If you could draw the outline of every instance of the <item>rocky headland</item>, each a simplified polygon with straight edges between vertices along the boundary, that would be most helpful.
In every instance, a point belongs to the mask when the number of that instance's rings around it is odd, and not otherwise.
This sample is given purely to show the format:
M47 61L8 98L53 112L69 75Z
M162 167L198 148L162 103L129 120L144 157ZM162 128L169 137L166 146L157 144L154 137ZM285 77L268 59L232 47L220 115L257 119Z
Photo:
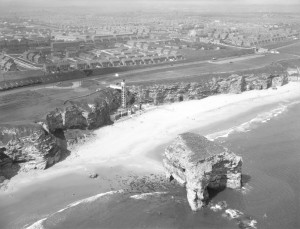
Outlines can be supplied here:
M163 165L165 169L167 178L171 181L174 179L181 185L186 187L188 203L193 211L196 211L200 209L205 205L209 198L208 188L220 190L226 188L226 187L236 189L241 188L242 157L236 155L221 145L211 141L204 137L193 133L183 133L178 136L171 145L167 147L164 154Z
M45 169L56 163L67 156L71 145L83 142L85 138L92 135L92 130L114 123L111 119L111 115L115 113L121 105L121 91L109 88L105 88L88 95L70 99L64 102L64 104L49 112L45 112L44 118L31 123L13 124L0 124L0 175L1 179L10 178L20 170L41 169ZM155 105L179 101L201 99L213 95L225 93L241 93L248 90L260 90L284 85L288 82L287 75L282 73L276 75L272 74L245 75L241 76L237 75L232 75L226 78L214 78L208 81L200 83L180 83L140 86L129 86L127 96L128 104L140 103L150 103Z

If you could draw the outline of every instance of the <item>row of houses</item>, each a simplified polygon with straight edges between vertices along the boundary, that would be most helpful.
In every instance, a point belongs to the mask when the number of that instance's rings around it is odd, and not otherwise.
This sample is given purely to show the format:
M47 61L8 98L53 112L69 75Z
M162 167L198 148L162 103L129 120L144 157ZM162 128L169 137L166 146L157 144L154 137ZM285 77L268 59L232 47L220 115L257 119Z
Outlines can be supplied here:
M58 72L63 71L68 71L72 68L80 70L88 69L101 68L114 67L129 66L133 66L151 64L157 64L170 61L175 61L182 60L184 59L183 55L179 54L175 54L177 55L161 56L147 57L137 58L139 57L131 58L126 58L121 60L117 58L109 59L92 60L88 61L78 61L73 65L72 65L68 62L64 62L49 64L44 64L44 71L48 73Z
M261 29L253 28L245 29L238 31L240 30L233 31L235 30L214 29L210 31L198 30L192 30L188 33L190 37L196 37L200 39L198 41L208 43L213 41L217 41L237 46L251 47L255 46L259 46L282 41L295 37L299 37L299 32L290 28L282 28L274 30L265 29L259 28Z
M6 72L11 71L18 71L17 66L13 59L9 57L4 55L0 55L0 68L1 70Z
M23 58L27 60L38 64L42 64L46 62L46 57L38 51L34 50L30 51L27 51L23 53Z
M28 39L24 39L0 39L0 51L3 50L8 51L6 52L21 53L29 49L39 47L50 46L50 41L48 38Z

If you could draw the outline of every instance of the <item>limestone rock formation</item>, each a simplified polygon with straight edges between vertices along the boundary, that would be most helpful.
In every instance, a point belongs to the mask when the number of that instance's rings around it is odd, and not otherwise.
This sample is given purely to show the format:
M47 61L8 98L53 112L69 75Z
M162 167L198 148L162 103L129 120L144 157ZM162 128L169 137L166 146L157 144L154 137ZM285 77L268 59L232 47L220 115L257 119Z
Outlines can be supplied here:
M246 88L246 84L245 77L243 76L236 75L232 75L227 78L223 79L222 79L217 82L218 86L217 91L220 93L233 93L237 94L238 93L242 93Z
M272 87L275 87L282 86L288 83L288 78L287 74L278 74L276 75L272 75Z
M56 137L44 130L42 126L37 124L30 124L26 125L0 125L0 146L5 150L2 154L1 160L5 159L7 163L10 159L11 160L16 163L23 163L26 165L26 169L44 169L52 165L60 160L62 153L61 149L57 143Z
M156 105L160 104L178 102L187 100L200 99L213 95L218 94L224 94L231 93L238 94L244 91L249 90L258 90L267 89L273 86L281 86L287 83L288 79L285 74L281 74L275 75L264 73L260 73L258 74L252 74L240 75L234 74L228 77L222 78L215 78L203 80L201 83L197 82L187 83L176 83L158 84L143 86L131 86L130 89L136 96L136 101L141 101L145 103L153 103Z
M111 123L110 114L116 110L121 106L121 95L120 91L108 88L106 88L88 96L70 100L66 102L65 106L59 108L47 114L46 119L50 132L53 132L57 130L78 129L94 129ZM131 98L129 94L127 101L131 102Z
M192 210L196 211L204 206L209 197L207 188L216 189L222 189L226 187L236 189L241 188L241 180L242 158L229 151L228 149L214 142L210 141L204 137L193 133L183 133L178 136L171 145L167 147L164 154L163 165L165 169L167 177L171 180L174 179L182 185L186 187L188 201Z
M246 90L258 90L267 89L271 87L272 83L272 77L268 74L262 73L264 74L255 74L257 75L251 74L246 76Z
M165 84L137 87L132 87L129 89L139 97L137 100L141 100L147 103L152 102L155 104L171 103L176 102L195 99L201 99L209 96L216 93L209 88L211 87L210 83L174 83L170 84Z

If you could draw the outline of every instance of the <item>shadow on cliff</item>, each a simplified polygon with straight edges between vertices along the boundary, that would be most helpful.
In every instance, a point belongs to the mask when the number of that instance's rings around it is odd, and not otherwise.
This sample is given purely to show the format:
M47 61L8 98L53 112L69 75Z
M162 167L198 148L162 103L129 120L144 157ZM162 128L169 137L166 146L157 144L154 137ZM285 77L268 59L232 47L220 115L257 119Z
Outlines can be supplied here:
M215 189L207 187L208 195L209 193L209 198L207 202L207 203L211 201L214 198L221 192L226 189L226 187L222 188L224 187L217 189ZM246 185L246 184L250 182L251 178L251 176L247 174L242 174L242 187Z
M11 158L8 157L5 153L6 149L3 147L1 148L0 149L0 177L3 176L7 179L9 179L13 177L18 174L19 170L21 169L21 166L17 163L13 162ZM0 179L0 183L4 180Z
M71 152L68 148L67 140L65 134L63 130L56 130L56 131L52 133L56 138L57 144L60 148L61 150L61 154L60 159L58 163L64 160L69 156ZM46 167L48 168L54 165L54 164L50 165Z
M227 187L223 187L216 189L211 188L207 187L207 190L209 197L207 201L207 204L221 192L225 190L226 188Z

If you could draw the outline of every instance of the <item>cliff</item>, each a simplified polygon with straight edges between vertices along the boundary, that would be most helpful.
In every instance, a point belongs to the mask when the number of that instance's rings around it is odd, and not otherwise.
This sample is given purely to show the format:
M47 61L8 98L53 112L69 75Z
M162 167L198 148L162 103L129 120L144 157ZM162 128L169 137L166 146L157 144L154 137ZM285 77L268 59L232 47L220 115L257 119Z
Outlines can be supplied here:
M182 185L186 187L188 201L192 210L196 211L204 206L208 200L209 196L207 188L216 189L222 189L226 187L236 189L241 187L242 158L236 155L217 143L210 141L204 137L193 133L183 133L178 136L171 145L167 147L164 154L163 165L165 169L167 177L172 181L174 179Z
M73 99L68 101L61 107L51 112L46 115L46 122L51 133L57 130L78 129L86 130L84 129L95 129L112 123L110 119L110 114L117 110L121 105L121 92L117 90L106 88L90 95L84 97L78 98ZM132 102L132 98L129 92L127 101Z
M26 125L0 125L0 146L2 149L2 161L7 165L7 163L22 163L26 164L26 169L44 169L50 166L59 161L62 155L62 151L59 145L55 136L45 130L41 125L35 124L30 124ZM0 167L3 168L4 164Z
M249 90L258 90L267 89L273 87L281 86L289 82L286 74L282 73L283 74L272 75L264 73L262 74L250 74L241 76L235 74L225 78L213 78L212 80L199 83L191 82L193 83L184 83L160 84L158 85L156 84L148 86L131 86L130 90L137 96L136 101L141 101L145 103L152 103L156 104L170 103L187 100L200 99L207 97L211 95L233 93L237 94Z

